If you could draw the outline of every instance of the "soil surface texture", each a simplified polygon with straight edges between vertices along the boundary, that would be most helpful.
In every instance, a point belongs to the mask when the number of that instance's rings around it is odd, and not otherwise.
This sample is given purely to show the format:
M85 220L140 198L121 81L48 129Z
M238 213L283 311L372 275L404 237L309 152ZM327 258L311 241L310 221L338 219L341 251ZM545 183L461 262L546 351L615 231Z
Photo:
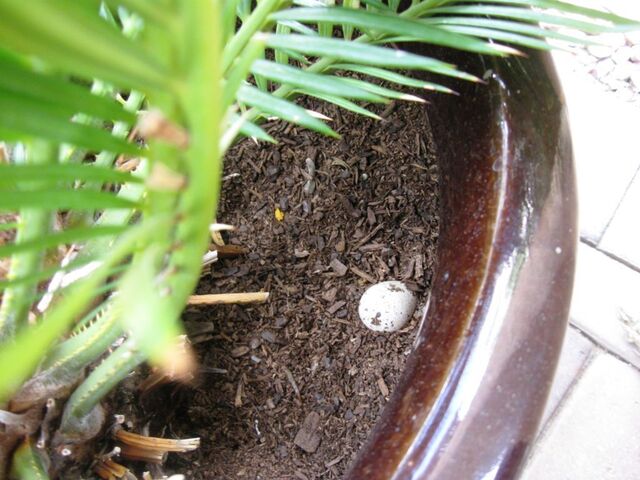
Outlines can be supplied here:
M227 154L223 196L218 221L237 226L224 240L245 250L245 254L219 260L202 278L197 293L270 291L270 300L262 305L191 307L184 316L191 331L211 331L194 345L203 371L195 388L166 387L147 396L143 403L151 434L182 438L201 436L201 447L193 453L171 454L165 469L195 479L341 479L373 427L399 379L416 334L433 273L438 226L438 178L424 105L405 103L371 108L384 118L378 121L307 101L306 106L332 118L331 126L343 137L338 141L277 121L263 126L280 143L276 146L244 140ZM357 316L359 297L373 283L392 279L403 280L418 297L418 307L411 321L399 332L380 334L367 330Z

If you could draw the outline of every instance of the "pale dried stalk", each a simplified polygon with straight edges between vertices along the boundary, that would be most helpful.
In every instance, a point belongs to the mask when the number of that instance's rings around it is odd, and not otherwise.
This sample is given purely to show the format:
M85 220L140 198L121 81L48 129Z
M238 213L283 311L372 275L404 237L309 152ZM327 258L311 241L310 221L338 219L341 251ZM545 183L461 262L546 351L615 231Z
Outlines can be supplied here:
M210 233L211 232L228 231L232 231L236 228L232 225L220 223L214 223L209 226Z
M200 444L200 438L180 439L170 439L155 437L140 435L120 429L114 433L115 438L124 445L129 446L152 450L156 450L166 452L185 452L192 451L198 448Z
M115 462L109 458L100 460L94 467L94 472L101 478L105 480L110 480L114 478L125 478L129 472L127 468Z
M120 457L129 460L155 464L160 465L164 463L167 457L167 453L166 451L127 445L122 445Z
M245 293L233 293L217 294L195 295L190 296L188 303L190 305L209 305L234 304L265 303L269 297L269 292L247 292Z

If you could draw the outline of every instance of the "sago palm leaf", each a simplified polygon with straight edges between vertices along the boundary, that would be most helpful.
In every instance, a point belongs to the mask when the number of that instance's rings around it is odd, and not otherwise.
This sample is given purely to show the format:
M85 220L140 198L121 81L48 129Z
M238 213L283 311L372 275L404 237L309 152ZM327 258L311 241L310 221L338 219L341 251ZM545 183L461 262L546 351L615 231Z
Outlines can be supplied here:
M120 267L115 286L133 285L133 304L118 310L120 331L128 330L138 350L167 367L180 358L171 358L171 348L181 330L176 319L197 281L201 255L205 251L209 224L213 218L220 170L217 133L221 119L217 89L210 87L220 82L216 58L218 39L209 24L216 21L216 12L206 0L175 6L172 15L156 15L148 2L109 2L134 8L142 7L138 13L146 20L149 37L177 21L185 22L184 35L169 42L170 32L165 33L163 48L149 49L145 41L130 40L91 9L71 1L60 0L22 7L14 2L0 2L0 39L13 51L0 58L9 75L0 82L0 127L20 135L28 145L23 165L4 166L0 199L0 210L24 214L35 210L45 218L38 224L19 222L17 244L0 247L0 255L13 255L0 317L5 344L0 353L0 398L6 401L35 369L50 344L68 328L94 299L106 298L104 291L95 296L102 282ZM133 127L137 118L112 99L93 95L75 79L90 81L96 77L131 96L130 87L144 90L150 103L161 109L163 121L187 133L189 145L173 146L151 131L145 149L108 132L107 120ZM26 288L21 278L38 277L45 252L51 254L51 247L73 244L81 250L76 256L86 265L98 265L86 278L58 291L35 328L26 327L27 310L16 308L14 297L32 298L36 287ZM82 165L60 164L60 144L64 142L111 159L99 166L89 162ZM147 174L135 175L118 171L113 162L118 154L148 158ZM54 218L67 218L80 211L95 212L97 219L85 227L62 224L62 231L52 231ZM30 147L33 137L44 138L51 145L44 169L37 150ZM208 61L183 62L171 72L162 66L186 52ZM181 186L195 173L203 182L186 189ZM152 304L164 306L159 315L149 313L143 306ZM149 289L141 293L139 279L144 270ZM28 270L18 268L25 258L35 259ZM73 121L79 114L101 122ZM135 196L128 195L137 183L142 187ZM102 352L98 349L86 364ZM134 224L130 222L135 215L141 218Z
M324 74L343 70L361 73L402 85L408 85L407 77L391 70L402 69L419 69L442 75L474 81L475 77L434 59L415 56L397 49L383 48L385 44L393 42L424 42L491 55L518 54L517 47L549 49L548 38L566 42L590 43L582 37L573 36L538 26L539 22L596 33L637 28L637 23L611 14L555 1L534 0L490 2L466 2L425 0L413 3L407 10L396 13L397 5L366 0L364 9L357 3L344 2L342 7L291 8L277 11L269 15L268 19L277 24L276 32L265 37L268 48L273 50L277 62L309 73ZM337 88L328 92L323 85L314 89L300 84L302 73L290 82L285 77L276 78L266 73L264 67L260 69L260 77L270 78L276 88L271 95L282 98L301 92L354 111L352 97ZM317 33L326 24L340 25L344 39L319 37ZM289 55L293 52L305 56L306 62L290 63ZM451 93L450 89L439 83L421 86ZM259 20L254 25L270 25L262 12ZM337 66L346 62L356 67L343 69ZM254 108L252 118L260 114L260 108ZM307 24L307 29L293 27Z

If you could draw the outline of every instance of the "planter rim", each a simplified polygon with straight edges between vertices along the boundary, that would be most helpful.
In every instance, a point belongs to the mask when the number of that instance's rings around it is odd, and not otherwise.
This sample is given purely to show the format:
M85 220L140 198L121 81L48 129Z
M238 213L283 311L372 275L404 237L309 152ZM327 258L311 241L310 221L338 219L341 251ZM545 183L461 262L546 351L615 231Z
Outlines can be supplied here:
M562 94L548 53L529 52L527 59L490 58L440 51L438 56L486 79L487 85L457 84L460 97L432 95L428 111L441 169L441 228L438 250L438 266L432 286L430 302L403 375L378 424L347 475L346 479L512 479L518 474L539 426L560 352L566 327L573 282L577 241L575 184L570 138ZM413 49L426 54L425 47L417 46Z

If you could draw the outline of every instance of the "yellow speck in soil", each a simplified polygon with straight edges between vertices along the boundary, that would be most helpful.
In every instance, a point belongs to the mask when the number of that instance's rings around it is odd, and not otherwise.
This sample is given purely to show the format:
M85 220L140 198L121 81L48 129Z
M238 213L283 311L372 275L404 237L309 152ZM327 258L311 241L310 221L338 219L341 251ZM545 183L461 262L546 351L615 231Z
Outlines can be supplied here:
M284 220L285 216L284 212L279 208L276 208L274 214L275 218L278 222L282 222Z

